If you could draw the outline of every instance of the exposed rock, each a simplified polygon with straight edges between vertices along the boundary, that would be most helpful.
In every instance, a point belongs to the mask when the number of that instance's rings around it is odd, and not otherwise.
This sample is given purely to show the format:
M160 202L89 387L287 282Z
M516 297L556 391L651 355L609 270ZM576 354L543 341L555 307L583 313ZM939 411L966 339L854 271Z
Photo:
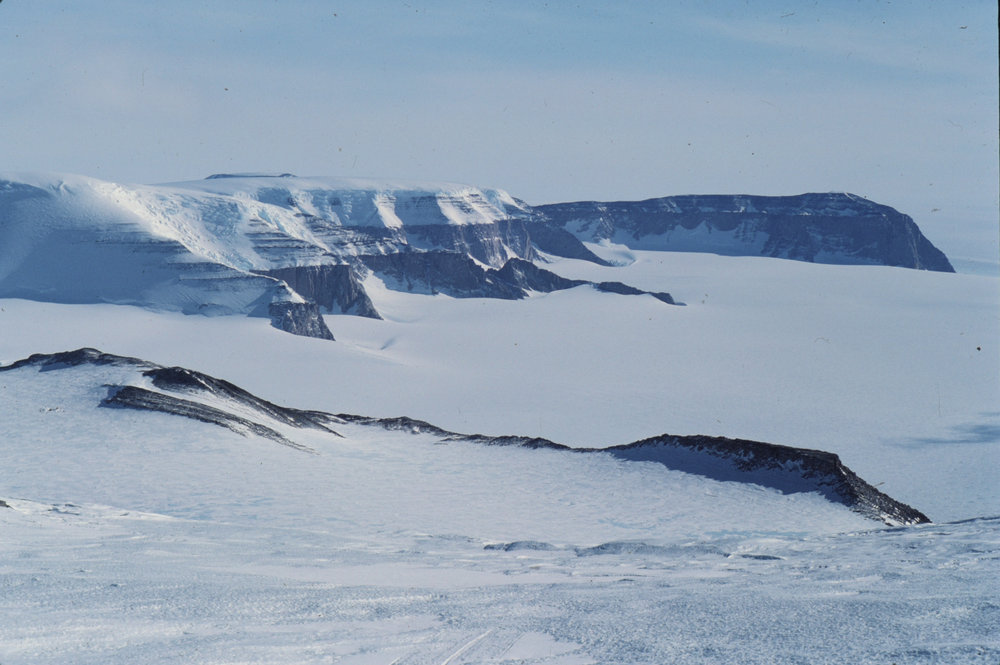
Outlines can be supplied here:
M336 265L309 265L288 267L262 271L265 274L283 280L293 290L308 301L315 303L325 312L335 314L350 314L377 319L381 319L371 300L361 284L352 266L344 264Z
M723 481L751 483L779 490L784 493L816 492L832 502L841 504L866 517L892 525L920 524L931 521L921 512L880 492L844 465L835 453L747 440L697 435L689 436L662 435L632 443L604 448L573 448L538 437L469 435L448 432L424 422L408 418L380 419L338 414L338 419L387 429L432 434L448 441L462 441L484 445L507 446L554 450L585 454L609 454L626 460L656 462L671 469Z
M220 173L207 176L205 180L243 178L294 178L296 175L289 173Z
M158 367L155 364L136 358L104 353L97 349L89 347L85 347L76 350L46 354L38 353L4 366L0 364L0 371L6 371L13 370L28 366L38 367L40 371L48 371L83 365L106 366L129 366L142 369Z
M366 266L385 280L386 284L392 288L412 292L433 294L440 293L459 298L478 297L488 297L508 299L519 299L525 294L517 287L492 278L489 272L467 255L448 251L409 251L394 254L360 257Z
M298 335L318 338L333 341L334 337L322 317L318 305L310 302L301 303L284 301L286 302L271 302L268 310L271 319L271 323L275 328Z
M779 197L714 195L706 196L675 196L638 201L604 202L574 202L538 206L534 209L550 222L567 229L583 240L597 242L607 240L627 245L633 249L710 252L726 255L757 255L821 263L848 264L872 264L954 272L945 255L927 240L910 217L891 208L851 194L813 194Z
M522 299L532 292L547 293L590 284L600 291L629 295L651 295L668 304L676 304L669 293L651 293L616 282L595 283L565 278L523 259L511 258L499 269L485 268L466 256L454 252L428 251L361 257L371 270L385 279L392 288L421 293L440 293L459 298L479 297L507 299Z
M589 283L584 280L567 279L527 261L512 258L499 270L490 270L486 272L503 283L516 287L523 292L531 291L544 292L549 292L571 288Z
M511 255L528 260L534 260L536 256L524 219L513 218L487 223L456 225L441 224L433 225L417 225L406 229L409 245L418 249L444 250L468 256L484 264L495 267L501 267Z
M549 543L538 541L513 541L515 542L486 544L483 550L495 550L508 552L517 551L554 551L559 548Z
M817 492L832 502L843 503L862 515L891 524L917 524L931 521L923 513L884 494L860 478L833 453L746 440L704 436L676 436L666 434L629 444L607 448L607 452L623 459L658 462L670 468L721 480L738 480L774 488L786 493Z
M101 406L146 410L180 416L223 427L245 436L251 434L263 437L289 447L306 452L315 453L313 449L296 443L269 427L211 406L134 386L116 386L111 388L111 394L101 402Z
M536 216L531 222L525 223L532 244L540 251L554 256L588 261L603 266L612 265L590 251L577 237L562 227L551 223L547 220Z
M152 365L151 369L143 372L143 376L150 378L154 386L160 390L193 395L209 395L226 400L262 414L281 423L300 428L309 428L337 434L330 426L343 421L323 412L303 410L279 406L261 398L227 381L199 372L179 367L163 367Z
M673 305L677 304L669 293L665 292L654 292L644 291L619 282L601 282L594 285L596 289L603 292L614 293L625 295L650 295L665 303Z

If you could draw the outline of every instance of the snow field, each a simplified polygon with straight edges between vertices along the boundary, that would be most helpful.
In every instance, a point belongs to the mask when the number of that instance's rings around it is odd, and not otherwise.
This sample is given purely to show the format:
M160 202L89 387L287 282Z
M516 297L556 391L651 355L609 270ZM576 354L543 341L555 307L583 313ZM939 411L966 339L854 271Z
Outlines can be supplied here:
M674 308L649 297L622 297L582 287L514 302L404 294L367 283L383 321L346 316L326 316L337 343L285 335L258 319L189 317L114 306L65 306L7 299L0 304L0 358L7 363L35 352L53 352L85 346L197 369L228 380L274 402L307 408L385 417L408 415L457 432L542 436L572 446L607 446L664 433L721 435L831 451L878 488L941 521L1000 514L995 468L1000 467L1000 413L998 279L867 266L827 266L769 259L609 250L635 262L611 269L565 259L549 266L568 277L623 281L648 290L668 290L687 306Z
M338 342L295 337L245 317L198 317L119 306L0 301L0 362L84 346L205 371L282 405L379 416L409 415L455 431L539 435L572 445L618 444L660 432L720 434L830 450L879 489L928 513L938 524L889 530L818 498L708 480L602 456L437 442L434 437L343 425L344 438L274 426L316 455L165 414L95 407L113 384L143 382L134 371L111 367L0 372L1 442L0 509L0 663L563 663L994 663L999 659L1000 529L997 484L997 279L867 267L816 266L783 261L634 252L597 247L635 262L615 269L562 260L550 266L564 276L614 280L673 293L686 307L671 307L647 297L614 297L585 287L514 302L420 296L375 289L374 298L386 321L327 316Z

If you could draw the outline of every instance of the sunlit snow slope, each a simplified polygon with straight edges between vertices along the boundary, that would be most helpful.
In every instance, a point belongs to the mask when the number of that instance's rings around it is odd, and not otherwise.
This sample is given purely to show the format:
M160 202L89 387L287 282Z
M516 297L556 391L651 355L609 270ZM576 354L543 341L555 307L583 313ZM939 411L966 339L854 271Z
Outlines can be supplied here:
M1000 284L996 278L865 266L828 266L781 260L613 250L628 266L602 268L587 262L563 261L550 266L568 277L627 281L654 291L669 283L688 306L671 308L649 296L620 297L584 287L513 301L406 294L367 283L383 320L341 315L324 317L337 332L337 344L283 334L254 319L189 317L131 307L60 305L17 300L0 301L0 360L9 363L37 352L55 352L87 346L197 369L228 379L272 401L327 411L420 418L452 431L541 436L560 443L596 447L622 444L663 433L726 436L829 451L880 489L940 521L1000 514L995 469L999 466L1000 394L996 341L1000 336Z
M510 229L525 213L525 206L502 191L443 184L415 185L285 177L215 177L202 181L164 186L121 185L80 176L12 174L0 177L0 295L56 302L133 304L186 313L228 314L235 313L275 317L308 300L333 311L375 315L354 274L365 269L355 258L413 251L460 251L475 269L475 260L499 268L510 258L534 255L525 230ZM322 269L320 274L301 275L294 272L303 265ZM315 311L295 313L317 325ZM326 292L314 293L318 283Z
M206 375L85 351L33 359L0 372L4 458L0 512L3 595L0 649L6 662L58 663L205 662L294 663L591 663L702 662L763 663L884 661L910 663L990 659L999 654L994 596L1000 540L996 518L888 530L814 492L782 492L752 483L715 480L613 455L451 437L411 421L402 428L283 408Z

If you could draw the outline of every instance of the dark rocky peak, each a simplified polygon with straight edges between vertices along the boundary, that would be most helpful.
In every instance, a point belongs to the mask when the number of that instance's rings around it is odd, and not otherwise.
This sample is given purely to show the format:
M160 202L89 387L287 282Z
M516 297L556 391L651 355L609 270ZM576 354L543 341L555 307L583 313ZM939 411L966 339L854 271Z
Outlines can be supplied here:
M0 371L7 371L27 367L37 367L41 371L49 371L84 365L103 366L133 367L142 369L156 367L156 365L137 358L114 355L105 353L91 347L85 347L75 350L48 354L38 353L4 366L0 364Z
M298 335L333 341L335 338L323 319L318 305L312 302L283 302L271 302L268 307L268 311L272 325L280 330Z
M891 524L918 524L931 521L923 513L884 494L860 478L833 453L748 440L703 436L676 436L665 434L629 444L607 448L608 452L627 460L658 462L670 468L720 480L748 482L774 488L784 493L816 492L833 502L841 503L864 516Z

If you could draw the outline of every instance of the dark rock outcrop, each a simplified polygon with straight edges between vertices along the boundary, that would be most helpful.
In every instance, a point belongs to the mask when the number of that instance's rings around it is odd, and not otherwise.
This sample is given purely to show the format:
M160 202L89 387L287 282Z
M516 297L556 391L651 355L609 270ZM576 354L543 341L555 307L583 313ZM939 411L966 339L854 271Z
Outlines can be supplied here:
M955 272L944 254L930 243L910 217L891 208L854 195L837 193L821 194L814 193L794 196L703 195L663 197L641 201L598 202L574 202L538 206L534 209L545 219L572 232L583 241L613 240L635 249L706 252L728 255L756 255L822 263L883 265L949 272Z
M775 489L787 494L815 492L832 502L841 504L866 517L892 525L925 524L931 520L921 512L884 494L858 476L833 453L748 440L697 435L679 436L665 434L632 443L604 448L574 448L539 437L470 435L448 432L422 421L404 417L381 419L339 414L337 418L346 421L416 434L430 434L448 441L460 441L485 445L557 450L581 454L608 454L624 460L661 463L668 468L721 481L751 483Z
M38 353L16 361L8 365L0 365L0 372L14 370L29 366L36 367L41 371L49 371L82 365L132 367L139 369L154 368L159 366L152 363L136 358L105 353L95 348L87 347L71 351L67 351L48 354Z
M669 293L665 292L650 292L641 290L619 282L601 282L595 284L595 288L599 291L624 295L651 295L655 298L667 304L677 304Z
M418 225L405 229L409 245L416 249L443 250L471 257L484 264L499 268L513 254L517 257L533 261L537 257L524 220L520 218L511 218L489 223L458 225L451 224L429 225Z
M623 460L658 462L670 468L724 481L735 480L774 488L784 493L817 492L832 502L841 503L870 518L896 524L917 524L931 521L924 514L884 494L863 480L841 462L839 457L832 453L747 440L704 436L676 436L666 434L629 444L604 449Z
M298 335L318 338L332 341L335 338L322 318L318 305L311 302L300 303L283 301L269 303L268 312L273 326L283 331Z
M508 299L517 299L525 295L515 287L488 278L488 271L466 254L438 250L434 251L409 251L392 254L360 257L365 266L384 279L390 288L411 292L433 294L442 293L457 298L488 297Z
M306 452L315 453L313 449L296 443L269 427L211 406L134 386L116 386L111 388L109 396L100 404L106 407L128 408L151 411L180 416L223 427L242 435L254 434L292 448Z
M561 226L537 217L525 225L532 243L539 251L558 257L584 260L604 266L609 266L611 264L590 251L578 238Z
M351 265L339 264L335 265L309 265L288 267L262 271L263 274L280 279L303 298L316 304L325 312L333 314L348 314L377 319L381 318Z
M392 288L421 293L440 293L458 298L482 297L513 300L527 297L530 292L547 293L589 284L599 291L627 295L651 295L665 303L676 304L668 292L651 293L617 282L596 283L565 278L523 259L511 258L499 269L485 268L468 257L455 252L427 251L361 257L366 266L387 281Z
M499 281L516 287L524 293L528 291L549 292L571 288L590 283L584 280L567 279L527 261L516 259L510 259L498 270L491 269L487 271L488 275Z
M155 365L143 372L143 376L150 378L154 386L160 390L191 395L211 395L241 406L284 424L299 428L309 428L337 434L330 426L343 421L322 412L303 410L280 406L259 397L227 381L199 372L179 367L161 367Z

